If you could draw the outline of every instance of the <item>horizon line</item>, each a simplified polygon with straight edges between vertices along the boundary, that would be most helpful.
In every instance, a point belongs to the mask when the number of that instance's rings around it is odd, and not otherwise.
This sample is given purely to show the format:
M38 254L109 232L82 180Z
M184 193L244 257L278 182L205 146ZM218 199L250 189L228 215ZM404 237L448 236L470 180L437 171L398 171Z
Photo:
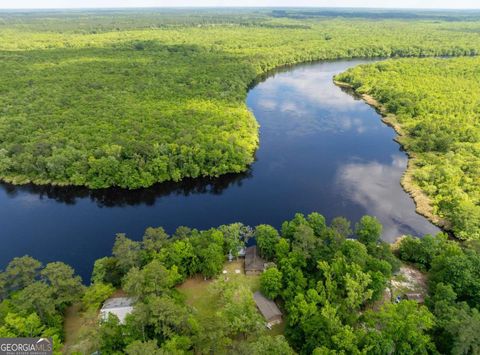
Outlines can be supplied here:
M220 5L218 6L204 5L202 6L123 6L109 7L105 6L93 7L60 7L26 8L6 8L0 7L0 11L24 11L53 10L103 10L138 9L331 9L374 10L388 10L393 11L397 10L406 11L412 10L443 11L480 11L480 7L476 8L446 8L424 7L378 7L358 6L354 7L348 6L273 6L224 6Z

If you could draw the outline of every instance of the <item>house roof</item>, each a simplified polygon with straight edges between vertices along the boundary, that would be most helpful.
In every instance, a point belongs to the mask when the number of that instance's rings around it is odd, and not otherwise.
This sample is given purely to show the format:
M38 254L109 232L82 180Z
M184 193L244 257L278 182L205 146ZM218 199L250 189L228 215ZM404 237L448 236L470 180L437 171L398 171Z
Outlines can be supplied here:
M424 296L420 293L406 293L405 295L408 300L413 300L422 303L424 302Z
M258 291L254 293L254 299L259 310L266 320L269 321L276 317L280 316L281 318L282 314L275 302L267 298L262 294Z
M128 297L117 297L115 298L111 298L105 301L102 308L102 311L118 308L133 307L133 299Z
M256 246L251 246L246 249L245 260L245 271L263 271L265 261L258 255Z
M114 297L116 298L111 298L105 301L100 311L101 317L105 320L108 318L109 314L115 315L119 320L122 325L125 322L126 316L133 311L133 299L128 297Z

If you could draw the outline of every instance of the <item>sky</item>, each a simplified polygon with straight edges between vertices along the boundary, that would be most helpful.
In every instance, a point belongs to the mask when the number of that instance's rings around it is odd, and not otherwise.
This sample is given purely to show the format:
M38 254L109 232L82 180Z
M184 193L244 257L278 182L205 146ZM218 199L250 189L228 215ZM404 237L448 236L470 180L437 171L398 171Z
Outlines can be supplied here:
M96 8L129 7L226 7L234 6L237 7L281 7L285 6L302 7L358 7L381 8L425 8L448 9L480 9L480 0L0 0L0 9L67 8Z

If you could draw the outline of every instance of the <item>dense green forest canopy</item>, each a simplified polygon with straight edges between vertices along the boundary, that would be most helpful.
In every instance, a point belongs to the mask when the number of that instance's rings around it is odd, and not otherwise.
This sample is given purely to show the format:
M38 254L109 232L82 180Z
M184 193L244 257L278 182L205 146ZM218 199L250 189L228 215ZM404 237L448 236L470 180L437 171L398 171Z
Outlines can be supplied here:
M478 244L463 246L441 234L420 239L407 237L400 241L395 256L390 245L380 240L382 226L374 217L364 216L353 228L345 218L336 218L327 224L324 217L316 212L308 215L297 214L278 230L267 224L252 228L236 223L202 231L180 226L171 237L161 228L147 228L141 241L135 241L122 234L117 235L111 255L95 262L90 286L84 286L71 268L62 263L51 263L43 267L39 261L27 256L14 259L0 275L0 336L53 336L58 351L65 336L61 326L66 307L80 304L85 318L89 318L75 343L68 346L67 353L92 353L98 350L105 354L286 354L427 354L440 352L446 354L477 354L480 350L478 335L480 328L480 257ZM254 237L259 251L269 265L260 277L261 292L274 300L283 311L285 326L284 335L269 334L253 300L252 290L233 279L220 277L229 253L234 255ZM385 291L402 264L399 258L427 273L428 293L425 305L406 300L397 301ZM187 302L177 286L197 276L211 280L208 292L212 293L213 311L205 315ZM98 320L98 308L119 288L135 300L133 311L122 324L114 314L103 321Z
M447 18L447 14L420 14L414 18L400 19L378 14L372 19L368 13L348 14L346 19L339 13L296 19L266 10L243 10L234 12L230 10L154 12L139 11L115 11L56 13L25 13L5 12L0 14L0 178L15 183L33 182L38 184L83 185L93 188L116 186L131 188L145 187L163 181L244 171L253 161L258 142L258 125L244 103L247 89L257 76L279 66L324 59L364 57L433 56L476 55L480 50L480 22L475 21L475 13L456 13L455 18Z
M370 65L360 66L338 76L337 79L351 84L358 93L371 95L384 105L387 111L394 114L404 133L400 140L411 155L411 168L414 184L428 195L433 206L433 213L445 218L451 223L456 236L463 239L480 239L480 58L455 58L453 59L410 59L392 60Z

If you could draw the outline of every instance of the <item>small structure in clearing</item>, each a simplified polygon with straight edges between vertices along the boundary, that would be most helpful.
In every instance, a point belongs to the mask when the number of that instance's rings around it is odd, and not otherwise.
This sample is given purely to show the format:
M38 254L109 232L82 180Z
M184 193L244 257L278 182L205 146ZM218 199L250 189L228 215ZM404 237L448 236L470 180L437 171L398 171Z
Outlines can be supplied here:
M402 265L398 273L391 279L390 284L391 295L392 301L398 297L414 300L422 304L427 293L426 275L413 267L408 265Z
M106 320L109 314L113 314L113 315L117 316L121 324L123 324L127 315L133 311L133 299L128 297L117 297L115 298L111 298L105 301L100 311L101 319Z
M263 316L267 322L267 327L270 328L274 325L282 322L282 314L275 302L267 298L262 294L258 291L254 293L254 299L258 309Z
M415 301L422 304L424 303L424 296L420 293L416 293L410 292L405 294L406 299L409 300Z
M256 275L260 274L264 271L265 267L265 262L259 255L257 251L257 247L255 246L251 246L246 249L245 258L245 271L246 275Z

